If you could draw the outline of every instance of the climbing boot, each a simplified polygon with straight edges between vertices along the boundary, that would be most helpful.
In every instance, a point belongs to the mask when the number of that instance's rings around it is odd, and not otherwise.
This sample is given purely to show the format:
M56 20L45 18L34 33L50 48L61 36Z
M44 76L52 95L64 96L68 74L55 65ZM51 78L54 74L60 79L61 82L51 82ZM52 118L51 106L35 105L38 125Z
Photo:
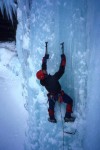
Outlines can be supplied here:
M48 120L48 121L53 123L57 123L57 120L54 118L49 117Z
M71 114L72 113L66 112L64 119L65 122L74 122L75 121L75 117L72 117Z
M64 117L64 121L67 122L74 122L75 121L75 117L73 117L71 116L70 118Z

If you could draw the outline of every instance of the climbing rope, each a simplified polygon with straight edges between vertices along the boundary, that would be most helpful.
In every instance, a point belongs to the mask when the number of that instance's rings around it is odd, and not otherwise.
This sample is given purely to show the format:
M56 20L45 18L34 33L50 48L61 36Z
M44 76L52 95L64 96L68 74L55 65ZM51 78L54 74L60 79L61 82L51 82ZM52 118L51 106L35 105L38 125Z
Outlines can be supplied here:
M64 133L71 135L74 135L75 134L77 130L76 130L73 132L68 131L64 131L64 126L63 117L61 109L61 103L59 103L60 111L61 116L62 126L63 138L63 150L64 150Z
M61 108L61 103L59 103L60 111L62 124L63 137L63 150L64 150L64 126L62 113Z

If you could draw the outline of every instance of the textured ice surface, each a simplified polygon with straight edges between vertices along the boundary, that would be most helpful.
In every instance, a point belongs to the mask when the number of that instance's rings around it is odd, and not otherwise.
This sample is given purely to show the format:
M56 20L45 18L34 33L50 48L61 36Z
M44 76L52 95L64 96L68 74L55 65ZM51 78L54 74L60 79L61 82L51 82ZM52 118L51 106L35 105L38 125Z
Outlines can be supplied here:
M93 0L80 0L76 1L62 0L63 1L57 0L38 0L31 1L24 0L19 2L18 9L17 8L18 18L19 23L17 30L17 50L23 71L23 75L25 80L24 85L24 95L26 98L26 104L25 106L29 114L28 123L28 130L27 135L26 150L42 150L46 149L47 150L53 150L62 148L63 144L62 124L60 114L60 109L58 103L55 110L58 123L54 125L47 122L48 115L47 110L48 107L46 94L47 93L44 88L40 86L39 81L37 80L35 75L37 70L39 70L41 66L41 60L45 53L44 49L45 45L45 41L49 41L49 50L50 58L48 62L48 72L52 74L58 69L60 61L60 56L61 52L60 47L60 43L64 41L65 43L65 53L67 57L67 63L66 70L64 75L60 81L62 87L74 100L74 113L77 117L74 124L69 124L66 126L66 130L71 130L77 128L77 133L73 136L65 135L64 140L65 150L99 150L100 146L99 141L100 141L99 132L100 132L98 124L100 123L99 116L99 99L100 95L99 89L100 75L100 63L99 59L100 53L99 37L100 29L100 18L99 20L100 12L100 8L99 10L100 2ZM64 109L65 105L62 105L62 112L64 116Z

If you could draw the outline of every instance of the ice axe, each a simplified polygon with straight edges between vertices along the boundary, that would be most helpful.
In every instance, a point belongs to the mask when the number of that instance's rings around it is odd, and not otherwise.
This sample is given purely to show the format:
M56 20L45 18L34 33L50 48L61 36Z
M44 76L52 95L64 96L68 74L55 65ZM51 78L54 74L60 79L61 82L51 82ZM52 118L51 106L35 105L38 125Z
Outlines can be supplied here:
M45 42L45 55L48 54L48 42Z
M48 48L48 42L45 42L45 55L46 59L49 59Z
M59 45L61 45L62 54L64 54L64 42L63 42Z

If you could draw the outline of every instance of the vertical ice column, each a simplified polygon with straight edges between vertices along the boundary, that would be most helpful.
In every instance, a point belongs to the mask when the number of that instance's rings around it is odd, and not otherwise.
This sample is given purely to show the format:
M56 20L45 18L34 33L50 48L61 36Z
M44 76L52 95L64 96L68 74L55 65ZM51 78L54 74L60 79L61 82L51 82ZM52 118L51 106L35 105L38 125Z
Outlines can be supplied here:
M65 44L65 53L67 57L67 61L66 72L63 79L65 80L64 84L62 84L64 89L66 89L66 90L70 96L74 99L74 103L75 109L79 110L78 111L78 115L84 118L84 112L86 105L86 91L87 73L87 49L87 35L86 30L87 12L87 1L84 0L80 1L78 0L77 3L73 1L62 1L65 3L61 3L60 8L59 15L60 19L59 26L59 37L60 41L64 40ZM66 77L66 81L65 79Z
M60 29L60 33L59 37L61 41L62 40L64 39L65 43L65 53L67 57L67 62L66 71L64 77L61 81L64 90L73 98L74 102L74 113L76 112L77 119L76 120L75 125L77 126L78 132L73 138L67 138L66 141L68 141L67 146L65 146L72 150L73 149L82 149L83 145L84 137L85 120L86 98L87 94L86 89L87 91L87 84L86 86L87 80L87 39L86 35L87 35L86 31L87 15L87 1L85 0L79 1L81 0L76 1L72 0L73 1L64 1L64 3L61 3L60 11L59 16L60 14L60 24L59 22ZM72 146L73 144L74 146L74 147ZM81 124L82 122L82 126Z
M25 149L38 149L40 150L45 149L50 150L51 146L55 149L59 149L62 145L62 140L60 134L61 130L60 129L60 122L53 128L53 132L51 132L52 125L47 123L47 115L46 96L46 92L40 87L38 82L35 76L37 70L40 69L42 56L44 55L44 43L46 40L50 42L49 48L49 52L52 60L48 62L49 70L54 73L56 66L55 64L59 65L58 62L60 58L58 55L61 52L58 52L59 46L57 46L60 42L64 41L66 49L65 53L67 56L67 69L65 75L61 81L62 86L75 100L78 105L76 107L79 112L79 118L81 115L84 119L83 111L85 107L86 87L86 54L86 4L87 4L85 0L80 1L80 0L76 3L74 0L70 1L62 0L62 2L59 0L54 1L52 0L36 0L32 1L22 0L24 1L19 1L18 16L19 23L17 31L17 45L18 53L23 70L23 75L25 80L24 85L27 91L26 96L26 107L29 113L29 119L28 121L29 129L27 133L29 144L26 145L29 146ZM80 133L77 137L73 138L73 146L76 142L76 146L81 149L83 143L80 141L83 141L83 129L82 134L80 129ZM66 138L66 141L68 141L68 145L66 145L66 148L72 148L73 150L72 143L72 138ZM80 140L77 142L77 138Z
M55 131L54 132L50 132L51 125L47 121L47 111L48 107L46 103L47 102L46 98L46 94L39 84L39 81L37 81L36 76L36 71L38 71L41 67L41 60L45 53L44 49L45 45L45 41L49 41L49 50L53 48L52 47L56 45L56 40L54 39L58 39L58 26L55 26L57 11L58 11L56 2L47 0L31 1L30 6L28 2L28 1L23 0L25 1L19 1L18 15L19 25L18 23L17 36L17 48L19 57L23 70L23 75L25 80L24 83L25 90L24 94L26 94L26 108L28 111L29 115L28 124L29 128L26 135L27 135L28 139L28 140L25 145L26 149L34 150L39 149L41 150L46 149L50 149L51 145L53 145L54 149L58 149L59 145L55 145L56 140L51 141L53 136L54 136L57 129L57 127L55 127ZM51 51L49 51L52 57L51 60L54 56L53 53L54 53L53 49L51 53ZM56 63L54 67L55 69L56 65Z
M87 150L99 150L100 148L100 126L99 128L100 122L100 115L99 117L100 111L100 89L99 91L100 83L100 16L100 11L99 7L100 5L100 1L91 0L93 1L89 2L91 1L88 1L88 48L89 52L88 59L88 88L87 101L88 105L87 106L87 124L85 140L85 145L84 149Z

